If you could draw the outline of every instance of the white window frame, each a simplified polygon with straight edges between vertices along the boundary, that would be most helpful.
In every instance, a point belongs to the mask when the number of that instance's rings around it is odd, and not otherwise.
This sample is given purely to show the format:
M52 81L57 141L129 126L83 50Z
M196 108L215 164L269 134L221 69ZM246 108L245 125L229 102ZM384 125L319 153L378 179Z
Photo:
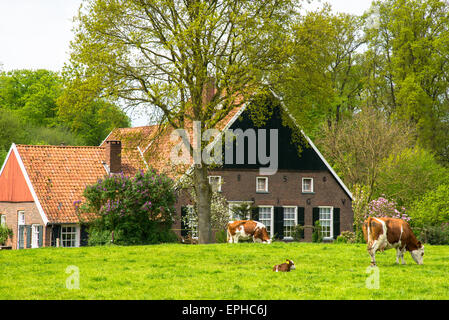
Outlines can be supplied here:
M6 216L5 214L1 214L0 217L0 223L2 226L6 226Z
M19 211L18 212L18 226L23 225L27 224L26 223L25 216L25 211L21 210ZM23 217L23 219L20 218ZM21 221L22 220L24 221Z
M269 181L268 177L256 177L256 193L268 193L269 187ZM259 187L259 183L258 183L260 179L264 179L266 181L265 188L264 190L261 190L257 187Z
M298 226L297 225L298 213L298 207L296 206L283 206L283 216L284 214L284 209L287 208L294 208L294 227ZM293 240L293 237L285 237L284 235L284 240ZM283 221L285 222L285 216ZM283 230L285 233L285 229ZM283 227L285 228L285 226Z
M314 179L310 177L303 177L302 180L302 193L314 193ZM311 190L305 190L304 187L304 181L306 180L311 180Z
M76 247L80 247L80 227L77 225L72 225L68 224L66 225L61 225L60 242L60 246L62 247L69 248ZM75 228L75 246L68 247L64 246L63 233L63 228L69 228L67 227L74 228ZM73 233L72 231L71 235Z
M31 248L39 248L39 226L41 225L36 224L32 224L31 229L31 234L32 232L31 239Z
M330 209L330 236L328 237L323 237L323 240L333 240L334 231L333 228L333 211L334 207L330 206L320 206L317 208L322 209ZM319 210L319 219L321 225L321 219L320 217L321 213Z
M274 237L273 236L274 230L274 206L263 205L259 205L261 206L258 206L259 219L259 223L260 222L266 225L265 223L261 221L260 214L259 208L270 208L271 210L271 214L270 229L270 238Z
M222 177L220 176L208 176L208 180L210 185L212 186L211 182L211 178L217 178L219 179L218 184L217 192L222 192Z
M253 201L228 201L228 208L229 220L231 221L235 221L234 216L233 218L232 206L237 205L246 204L251 206L253 203Z

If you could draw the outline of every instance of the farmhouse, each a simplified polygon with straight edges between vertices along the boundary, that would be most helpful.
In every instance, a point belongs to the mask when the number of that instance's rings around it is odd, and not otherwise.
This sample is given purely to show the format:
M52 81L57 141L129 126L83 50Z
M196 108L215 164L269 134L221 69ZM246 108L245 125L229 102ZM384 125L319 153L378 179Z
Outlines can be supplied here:
M89 147L12 145L0 173L0 209L1 221L13 230L14 235L7 245L15 249L51 246L76 247L87 243L87 232L80 224L73 202L81 200L83 189L107 174L122 172L127 175L133 175L139 170L146 170L150 166L178 181L192 168L192 164L174 166L169 159L176 142L171 137L172 130L158 126L146 126L135 128L114 129L100 146ZM319 219L325 241L335 239L343 230L352 230L353 216L351 205L352 197L351 193L308 137L302 134L302 139L296 139L291 126L285 124L286 113L281 104L273 108L271 116L265 121L256 125L252 118L248 105L237 108L216 126L219 131L240 129L244 135L248 129L276 131L276 142L271 135L255 135L255 141L251 141L249 135L239 141L246 144L243 150L235 139L233 143L233 160L211 170L209 180L213 188L222 194L229 204L229 219L234 221L232 207L244 203L253 205L253 218L265 224L270 237L286 240L293 240L293 230L296 225L311 226ZM272 150L271 146L277 142L276 167L274 174L261 174L261 168L266 168L270 165L258 158L254 162L249 151L252 147L259 155L261 139L266 139L266 150ZM180 189L176 209L178 216L190 216L193 208L186 190ZM194 218L184 224L184 219L178 219L172 227L179 236L186 236L189 231L194 238L198 234ZM303 241L312 241L312 228L304 228ZM238 161L238 148L244 151L244 161ZM189 129L194 124L185 124Z

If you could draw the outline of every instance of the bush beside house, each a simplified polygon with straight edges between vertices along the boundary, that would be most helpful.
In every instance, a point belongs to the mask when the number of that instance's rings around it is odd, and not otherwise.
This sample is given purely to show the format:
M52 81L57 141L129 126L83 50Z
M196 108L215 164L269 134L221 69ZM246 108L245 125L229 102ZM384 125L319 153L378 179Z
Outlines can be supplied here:
M173 180L164 175L159 175L153 170L148 170L145 174L142 170L133 177L129 177L122 174L110 175L98 180L96 184L87 187L84 192L85 202L76 201L74 204L78 210L80 218L88 226L89 238L89 245L102 245L110 243L125 245L152 244L166 242L175 242L178 238L170 229L174 221L175 213L174 205L176 200L176 196L173 187ZM93 218L87 218L93 214Z

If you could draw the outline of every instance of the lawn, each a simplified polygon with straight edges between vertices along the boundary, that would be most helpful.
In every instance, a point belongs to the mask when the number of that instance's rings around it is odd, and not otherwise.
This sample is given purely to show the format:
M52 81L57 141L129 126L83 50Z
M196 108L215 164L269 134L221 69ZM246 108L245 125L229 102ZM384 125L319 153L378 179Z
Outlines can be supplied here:
M366 289L366 281L370 274L366 272L370 262L365 245L294 243L274 243L270 245L248 243L236 244L192 245L170 244L147 246L119 247L47 248L10 251L0 251L1 276L0 281L0 299L214 299L378 299L449 299L449 246L426 246L424 265L416 265L408 252L405 257L407 265L395 265L395 250L389 250L376 256L379 268L379 289ZM66 273L67 266L76 266L79 271L79 289L66 289L66 281L70 274ZM296 270L289 273L276 273L272 271L273 264L283 263L287 257L296 262Z

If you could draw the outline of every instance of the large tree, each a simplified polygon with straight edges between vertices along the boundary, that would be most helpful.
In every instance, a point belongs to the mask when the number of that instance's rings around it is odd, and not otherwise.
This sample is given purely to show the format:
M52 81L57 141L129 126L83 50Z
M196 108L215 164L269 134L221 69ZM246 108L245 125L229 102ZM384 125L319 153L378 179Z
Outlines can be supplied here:
M354 110L359 109L363 85L361 81L362 74L360 60L360 49L364 41L362 29L363 19L353 15L332 12L331 7L326 5L320 10L309 12L299 18L294 25L289 41L291 50L289 59L282 67L272 74L278 91L283 98L290 111L311 137L315 137L315 131L319 130L321 122L338 122L343 118L351 117Z
M447 1L437 0L387 0L373 2L373 12L377 13L378 23L367 29L368 49L366 55L366 83L368 104L378 106L395 118L411 121L416 125L418 142L424 147L436 153L440 160L447 162L449 158L449 68L449 5Z
M104 94L123 100L128 106L153 108L156 121L176 129L184 128L187 122L199 121L201 132L214 127L236 107L246 102L264 83L263 72L275 66L282 44L281 31L288 26L295 0L274 0L264 1L240 0L86 0L78 15L75 39L72 44L71 63L68 69L72 75L100 90ZM212 243L210 216L211 190L207 179L209 164L201 160L193 168L193 178L197 199L199 222L199 243ZM215 90L208 93L210 79L214 79ZM200 155L205 142L195 149ZM188 147L192 156L194 149L191 143ZM279 34L273 36L275 29Z

